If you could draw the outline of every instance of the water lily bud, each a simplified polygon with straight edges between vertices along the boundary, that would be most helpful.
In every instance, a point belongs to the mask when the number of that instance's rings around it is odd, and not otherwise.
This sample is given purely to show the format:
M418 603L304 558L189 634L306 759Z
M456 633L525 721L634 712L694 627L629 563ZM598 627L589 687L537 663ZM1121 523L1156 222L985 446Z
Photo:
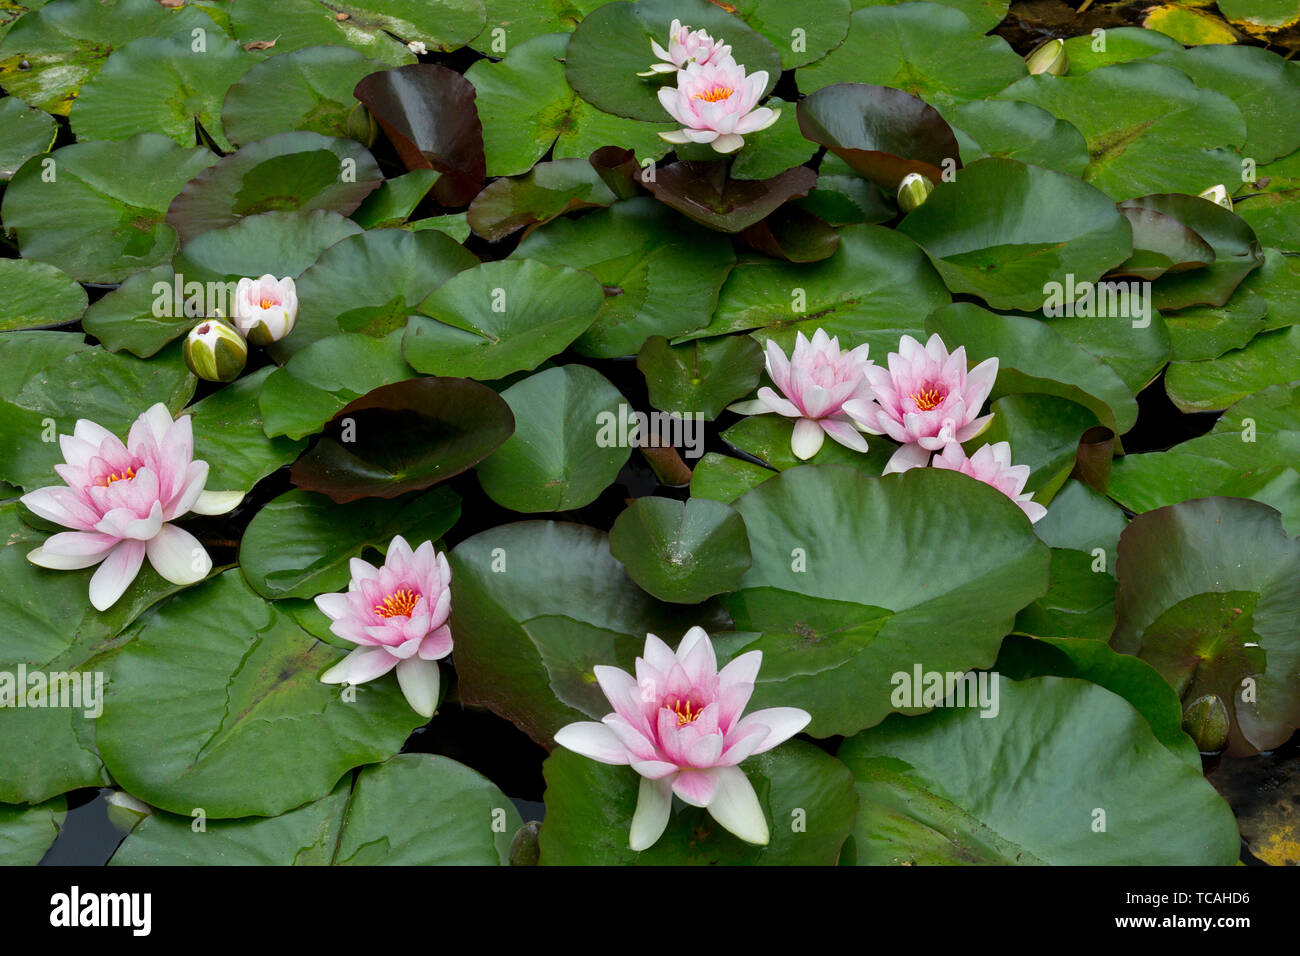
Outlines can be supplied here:
M114 790L107 795L105 799L107 814L110 821L122 833L130 833L135 826L153 812L152 808L121 790Z
M1218 184L1209 188L1198 194L1199 198L1205 199L1215 203L1229 210L1233 210L1233 202L1224 184Z
M540 829L540 824L534 821L526 823L514 835L510 844L508 857L511 866L536 866L539 859L539 847L538 836Z
M256 279L242 278L237 285L232 316L237 327L252 344L267 345L280 340L292 330L296 321L298 305L294 280L290 277L278 279L268 274Z
M934 183L926 177L917 173L910 173L902 181L899 187L897 195L898 207L904 212L910 212L922 205L934 188Z
M378 138L379 128L376 120L364 104L358 102L349 113L346 126L348 136L368 148L372 147Z
M1026 64L1030 75L1047 74L1058 76L1063 76L1068 72L1069 64L1068 56L1062 39L1058 38L1046 41L1030 53L1026 58Z
M1198 698L1188 705L1184 712L1182 727L1195 741L1200 751L1204 753L1217 753L1223 749L1227 740L1229 729L1229 717L1223 701L1217 695L1209 694Z
M237 378L244 369L247 359L248 346L236 328L221 319L207 319L195 326L188 335L183 346L183 353L188 366L202 380L218 382L229 382Z

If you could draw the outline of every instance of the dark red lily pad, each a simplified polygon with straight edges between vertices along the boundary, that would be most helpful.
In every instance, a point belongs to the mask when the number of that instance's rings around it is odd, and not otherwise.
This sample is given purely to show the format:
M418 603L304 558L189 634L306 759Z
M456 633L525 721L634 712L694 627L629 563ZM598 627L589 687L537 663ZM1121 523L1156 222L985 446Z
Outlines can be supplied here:
M806 196L816 183L817 173L806 167L795 167L767 180L734 180L729 178L724 162L674 162L658 170L654 181L644 183L658 200L705 226L725 233L738 233L761 221L789 200Z
M514 432L514 417L508 405L493 389L466 378L425 377L382 386L345 406L327 425L320 440L291 467L290 478L297 487L321 493L341 504L368 497L394 498L409 491L423 489L457 475L491 455Z
M1216 255L1212 246L1195 231L1172 216L1154 209L1120 206L1120 212L1128 219L1133 230L1134 255L1112 273L1118 275L1130 275L1152 280L1167 273L1181 272L1210 265L1215 261Z
M466 206L481 188L487 176L482 127L475 104L475 87L460 74L439 65L420 63L371 74L355 85L354 94L378 121L408 170L433 169L443 174L434 187L434 195L444 206Z
M818 216L793 204L788 204L776 210L765 219L741 232L741 239L751 247L772 257L792 262L815 262L829 258L839 248L839 234L832 226Z
M825 146L857 172L893 195L906 175L916 172L937 183L942 179L946 159L951 169L962 167L955 133L939 112L918 97L898 89L868 84L844 83L827 86L810 94L797 105L797 116L801 132L808 140Z

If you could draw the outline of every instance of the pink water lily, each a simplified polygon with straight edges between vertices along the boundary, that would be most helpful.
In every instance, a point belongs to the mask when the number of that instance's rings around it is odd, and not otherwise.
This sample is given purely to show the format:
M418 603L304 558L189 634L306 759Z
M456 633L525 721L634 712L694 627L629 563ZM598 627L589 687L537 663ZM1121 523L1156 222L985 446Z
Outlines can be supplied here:
M730 405L730 410L749 415L772 412L797 419L791 439L792 452L800 459L808 459L819 451L826 436L855 451L866 452L869 448L861 432L881 434L849 417L845 406L854 399L864 404L870 401L871 389L865 373L873 366L867 357L869 347L866 343L851 350L841 350L837 337L831 337L818 328L810 341L799 331L791 358L770 338L766 344L766 370L781 394L766 386L758 389L757 400Z
M1048 509L1032 500L1033 493L1022 493L1023 488L1031 473L1029 465L1011 465L1010 443L999 442L995 444L986 444L969 457L958 443L949 444L933 461L931 467L961 472L995 488L1012 499L1030 519L1031 523L1037 522L1047 513Z
M605 764L630 764L642 778L629 838L630 847L638 852L655 844L668 824L673 793L692 806L705 807L719 824L743 840L764 846L770 840L767 822L752 786L738 764L749 756L770 750L802 730L812 718L806 711L791 707L768 708L741 716L751 696L762 659L762 651L744 652L719 671L713 645L702 627L689 629L675 653L657 636L648 633L643 656L635 660L636 677L612 666L594 666L594 675L614 711L599 722L584 721L567 725L555 734L557 744Z
M66 485L43 487L23 496L21 502L35 514L72 530L54 534L26 556L33 563L50 569L73 570L99 565L89 584L90 603L101 612L114 605L139 572L145 556L164 579L181 586L202 580L212 568L210 556L194 536L170 523L190 512L209 515L226 513L242 501L242 492L205 492L209 466L204 460L193 460L193 437L190 415L176 420L161 402L140 415L132 425L125 443L100 425L85 419L77 421L72 435L60 435L60 445L65 461L54 468Z
M888 355L888 369L877 365L865 370L876 401L855 399L845 403L844 411L869 429L903 443L885 467L885 475L927 465L931 453L953 442L964 442L981 433L993 416L977 417L997 377L998 358L990 358L968 371L964 345L949 353L939 334L933 334L924 346L907 334L900 339L899 351Z
M437 661L451 653L453 643L448 621L450 610L450 570L445 554L435 553L432 542L426 541L413 551L400 534L391 541L383 567L379 568L357 557L350 562L351 579L348 592L317 595L314 603L332 619L331 632L360 646L321 676L322 682L334 684L361 684L384 675L395 668L399 684L410 706L423 717L432 717L438 700L440 677Z
M659 100L669 114L684 127L680 130L660 133L661 138L674 144L709 143L717 153L731 153L744 145L744 136L771 126L780 115L780 110L756 106L769 80L766 70L748 75L730 56L703 64L693 62L677 72L677 85L658 90Z
M652 76L656 74L673 72L692 63L704 64L720 62L730 57L731 48L720 39L715 40L705 30L693 30L674 18L669 33L669 44L667 50L655 40L651 40L652 51L661 61L652 65L648 71L637 74L641 76Z
M237 283L232 318L242 333L255 344L265 345L281 339L291 331L296 321L298 306L295 283L292 277L276 278L268 273L257 279L243 278Z

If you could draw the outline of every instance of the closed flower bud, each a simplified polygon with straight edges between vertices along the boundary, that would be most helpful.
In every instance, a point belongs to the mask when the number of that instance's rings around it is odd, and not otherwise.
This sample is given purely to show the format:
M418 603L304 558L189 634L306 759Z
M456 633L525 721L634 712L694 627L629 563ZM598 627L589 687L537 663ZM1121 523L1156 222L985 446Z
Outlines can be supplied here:
M1068 72L1069 64L1068 56L1062 39L1057 38L1045 42L1030 53L1026 58L1026 65L1031 75L1048 74L1055 76L1063 76Z
M194 327L187 336L183 348L183 353L188 366L202 380L218 382L230 382L239 376L246 364L248 347L238 330L224 320L218 319L207 319Z
M1184 711L1182 726L1184 731L1192 737L1202 753L1216 753L1223 750L1227 740L1229 729L1229 717L1223 701L1217 695L1209 694L1200 697L1190 703Z
M902 181L897 192L897 200L900 210L906 213L910 212L922 205L934 188L934 183L923 175L916 173L910 173Z
M1229 210L1233 210L1233 202L1224 184L1218 184L1205 190L1199 194L1199 198L1205 199L1215 203Z

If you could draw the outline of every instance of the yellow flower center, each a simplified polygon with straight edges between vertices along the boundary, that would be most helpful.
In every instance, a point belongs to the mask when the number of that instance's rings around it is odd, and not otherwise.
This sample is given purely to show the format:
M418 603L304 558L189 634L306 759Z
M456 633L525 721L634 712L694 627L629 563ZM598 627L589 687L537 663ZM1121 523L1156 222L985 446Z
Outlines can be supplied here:
M705 92L695 94L693 98L705 100L707 102L716 102L727 99L731 96L734 91L732 87L718 85L713 87Z
M945 396L941 394L938 388L934 386L930 386L910 395L917 408L921 411L928 411L933 409L939 405Z
M675 699L671 708L677 716L678 720L678 726L680 727L693 722L700 717L703 708L692 710L692 706L690 700L684 701L680 699Z
M128 468L120 472L114 472L107 475L100 479L99 484L104 487L108 487L113 483L120 480L132 480L135 476L135 468Z
M260 301L260 307L263 309L268 309L279 304L275 301L267 298L262 298Z
M382 602L375 605L373 610L381 617L386 618L402 615L410 617L421 595L409 588L402 588L385 597Z

